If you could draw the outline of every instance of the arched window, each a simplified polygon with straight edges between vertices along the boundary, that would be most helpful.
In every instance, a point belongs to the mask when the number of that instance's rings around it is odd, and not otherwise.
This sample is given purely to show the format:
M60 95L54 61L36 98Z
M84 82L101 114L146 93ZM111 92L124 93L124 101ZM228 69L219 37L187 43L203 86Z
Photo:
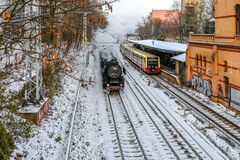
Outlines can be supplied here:
M228 63L225 59L224 64L224 72L227 72L228 70Z
M225 90L225 98L227 98L228 100L229 96L229 78L225 76L224 76Z
M236 8L236 34L239 35L240 35L240 5L237 5Z
M206 62L207 64L206 59L206 57L204 55L203 59L204 63L204 68L206 68Z
M202 68L202 56L200 56L200 65Z
M196 65L198 66L199 63L198 62L199 59L197 54L196 56Z

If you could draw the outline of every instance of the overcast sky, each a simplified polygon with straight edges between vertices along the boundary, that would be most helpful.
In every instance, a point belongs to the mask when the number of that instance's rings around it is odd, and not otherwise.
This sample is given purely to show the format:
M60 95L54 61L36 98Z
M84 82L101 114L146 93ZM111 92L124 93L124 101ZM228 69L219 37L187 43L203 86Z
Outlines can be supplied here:
M152 10L153 9L170 9L172 2L173 4L173 0L120 0L120 2L118 2L114 3L113 8L113 12L109 14L109 18L110 24L108 30L110 33L124 35L128 33L134 32L135 31L137 22L141 20L141 17L146 17Z

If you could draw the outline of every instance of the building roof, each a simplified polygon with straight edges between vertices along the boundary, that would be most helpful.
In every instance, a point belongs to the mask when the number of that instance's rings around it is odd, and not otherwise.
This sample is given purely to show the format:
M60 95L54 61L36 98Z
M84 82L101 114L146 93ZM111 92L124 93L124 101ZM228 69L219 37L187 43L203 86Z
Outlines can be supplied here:
M187 44L178 43L174 42L168 42L164 41L152 40L148 39L150 40L129 40L129 42L136 44L138 44L148 48L157 50L162 52L173 53L173 54L178 53L185 53L187 49Z
M152 10L152 12L151 17L153 21L156 20L165 21L169 21L178 20L179 12L178 10Z
M186 62L186 53L184 53L173 57L171 57L171 59L181 62Z

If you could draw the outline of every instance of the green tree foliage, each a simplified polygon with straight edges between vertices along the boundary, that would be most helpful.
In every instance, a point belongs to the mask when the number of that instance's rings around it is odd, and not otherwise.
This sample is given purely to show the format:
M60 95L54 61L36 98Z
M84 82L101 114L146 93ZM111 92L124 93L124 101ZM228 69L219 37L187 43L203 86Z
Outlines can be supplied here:
M1 122L0 123L0 159L3 160L8 160L11 154L14 147L14 145L12 137L10 133L8 132L7 131Z

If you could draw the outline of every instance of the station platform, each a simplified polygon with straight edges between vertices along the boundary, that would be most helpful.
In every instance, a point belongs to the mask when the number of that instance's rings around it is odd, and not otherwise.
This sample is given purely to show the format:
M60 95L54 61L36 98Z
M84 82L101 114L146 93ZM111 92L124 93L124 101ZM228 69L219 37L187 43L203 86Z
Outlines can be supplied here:
M168 80L170 82L177 85L182 85L182 81L180 76L177 75L172 72L165 69L161 69L161 71L160 75L164 78Z

